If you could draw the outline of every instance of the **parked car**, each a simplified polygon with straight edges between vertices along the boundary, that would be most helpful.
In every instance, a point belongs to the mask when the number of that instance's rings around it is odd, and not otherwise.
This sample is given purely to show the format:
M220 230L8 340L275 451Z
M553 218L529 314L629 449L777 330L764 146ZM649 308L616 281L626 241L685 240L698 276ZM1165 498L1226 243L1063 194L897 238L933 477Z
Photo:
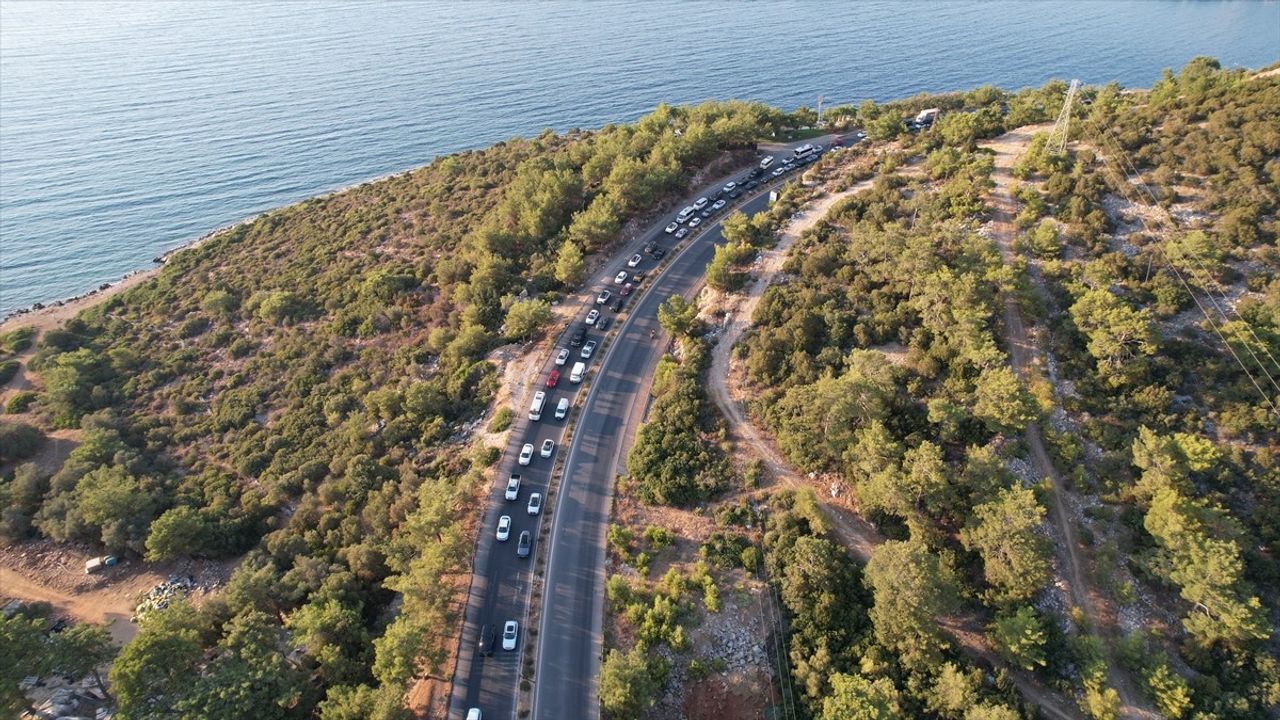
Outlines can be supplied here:
M570 342L570 347L577 347L581 345L586 335L586 331L584 327L579 327L571 337Z
M468 710L465 720L482 720L482 712L480 708L473 707Z
M636 267L642 262L643 258L642 254L637 253L632 256L628 261L627 265L632 268Z
M643 271L637 271L631 275L631 279L636 287L638 287L647 274Z
M602 332L607 330L611 323L610 318L606 317L602 317L597 320L596 325L597 330L602 331Z
M580 357L589 360L597 346L597 341L591 340L584 344L580 352Z
M723 208L727 204L725 200L721 199L722 200L718 200L713 204L711 209L717 211Z
M600 314L598 310L592 309L588 314L585 319L585 323L588 325L594 325Z
M555 362L556 366L563 366L567 361L570 356L570 351L566 348L561 348L558 353Z
M672 221L665 229L665 233L674 233L679 227L679 223Z
M525 443L518 458L518 464L522 466L528 466L531 462L534 450L532 443Z
M689 223L689 229L695 228L701 224L702 218L698 217L694 217Z
M509 501L514 501L518 499L518 495L521 484L522 476L517 473L511 473L509 478L505 492L505 499Z
M661 247L657 247L651 255L656 259L660 259L665 256L666 250Z
M701 197L693 203L693 208L696 210L701 210L706 207L709 202L708 198L704 197Z
M555 411L555 419L565 419L567 415L570 405L569 398L561 398Z
M540 452L540 456L543 458L550 458L554 454L555 442L549 438L544 440Z
M642 251L647 254L651 253L657 245L655 241L650 241L646 243Z
M496 539L501 542L504 542L508 540L512 522L510 515L504 515L499 518L496 533Z
M542 502L542 497L541 493L531 493L527 506L527 513L535 516L539 514Z
M631 283L627 283L623 285L620 291L620 294L623 298L629 295L634 291L634 287Z
M601 305L606 304L612 295L611 290L605 289L598 294L596 299L596 303Z
M688 235L688 228L682 228L674 234L677 239L682 239Z
M775 178L783 175L787 170L783 167L778 167L773 170L770 175Z
M729 193L729 198L733 199L737 199L741 196L742 192L741 188L736 188Z
M507 651L515 650L517 644L518 634L518 623L514 620L508 620L504 625L502 640L502 648Z
M625 299L622 297L618 297L620 298L615 299L611 306L612 310L616 313L621 311L625 303Z
M481 655L488 656L492 655L496 644L496 632L492 625L485 624L480 629L477 646Z
M517 550L517 556L520 558L528 558L531 552L531 532L526 530L521 532L518 539Z
M629 276L626 271L619 271L614 279L614 284L620 285L626 281Z
M737 186L737 182L731 181L723 186L722 191L725 193L731 193Z
M560 372L554 369L550 371L545 385L549 388L553 388L557 386L560 378Z

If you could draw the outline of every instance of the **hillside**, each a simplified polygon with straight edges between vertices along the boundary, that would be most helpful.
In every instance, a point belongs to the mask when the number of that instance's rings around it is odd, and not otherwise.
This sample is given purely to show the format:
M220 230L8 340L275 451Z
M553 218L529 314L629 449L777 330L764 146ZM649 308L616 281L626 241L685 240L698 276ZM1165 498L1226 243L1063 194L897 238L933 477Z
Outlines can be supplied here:
M427 167L278 210L173 255L156 278L104 301L42 337L26 364L35 387L9 406L21 423L5 421L6 442L0 535L11 544L36 535L154 561L187 556L244 556L223 592L194 612L174 611L146 624L115 666L113 679L123 712L145 717L154 698L188 717L287 717L395 714L407 681L438 670L451 640L457 574L468 571L473 532L469 513L493 451L470 445L467 430L489 405L498 381L487 353L499 345L538 336L552 319L550 302L580 282L589 256L614 243L628 222L657 208L699 169L789 118L760 104L722 103L658 110L633 125L518 140L437 160ZM19 463L56 429L74 430L76 445L56 473ZM9 352L28 358L16 336ZM387 612L398 592L398 613Z

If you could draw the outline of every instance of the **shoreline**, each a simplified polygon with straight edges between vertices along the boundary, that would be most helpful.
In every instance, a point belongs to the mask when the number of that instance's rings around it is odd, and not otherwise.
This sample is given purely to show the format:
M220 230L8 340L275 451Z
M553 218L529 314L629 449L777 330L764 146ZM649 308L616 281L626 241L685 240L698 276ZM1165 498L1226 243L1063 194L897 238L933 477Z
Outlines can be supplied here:
M128 272L117 280L105 282L94 288L80 294L47 302L40 302L12 311L0 319L0 334L22 327L31 326L41 332L56 327L72 317L118 293L138 285L159 273L167 261L177 253L197 247L219 235L255 221L269 214L298 204L329 197L366 185L427 167L446 155L431 158L428 162L405 169L382 174L261 211L237 221L217 228L165 251L153 260L153 267L136 269Z
M80 294L44 303L36 303L28 307L13 311L0 320L0 334L22 327L34 327L41 332L58 326L83 311L123 291L139 285L157 275L172 256L180 252L194 248L221 234L257 219L266 213L260 213L251 217L216 229L170 249L153 259L154 267L132 270L117 280L103 283L97 287Z

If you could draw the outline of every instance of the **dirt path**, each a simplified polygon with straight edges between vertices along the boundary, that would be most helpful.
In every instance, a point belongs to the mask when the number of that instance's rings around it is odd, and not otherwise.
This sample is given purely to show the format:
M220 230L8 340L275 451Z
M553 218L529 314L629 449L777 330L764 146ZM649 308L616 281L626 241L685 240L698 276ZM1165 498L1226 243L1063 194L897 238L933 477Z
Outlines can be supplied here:
M786 226L777 245L764 253L759 263L756 279L743 295L733 296L725 301L732 305L712 352L709 394L726 419L731 439L737 447L747 449L763 461L771 477L787 487L813 487L783 457L778 449L749 420L731 389L732 349L747 328L762 294L774 280L790 249L802 234L822 220L831 208L842 199L872 186L874 178L857 184L844 191L823 196L809 205ZM836 497L822 503L835 538L852 554L864 563L885 539L873 526ZM1074 704L1044 686L1030 673L1010 667L1010 676L1024 698L1035 705L1045 716L1062 720L1076 720L1081 717ZM940 620L940 625L968 655L982 659L992 666L1004 665L987 643L981 617L967 615Z
M60 613L64 613L79 621L106 624L114 640L119 644L124 644L136 634L137 626L130 620L136 601L136 592L152 586L162 578L149 578L135 588L83 595L70 594L48 586L37 583L11 569L0 567L0 596L11 597L28 602L48 602Z
M1032 460L1042 476L1050 482L1051 517L1063 541L1055 547L1059 562L1065 571L1068 594L1073 605L1082 611L1091 627L1084 629L1102 637L1108 666L1108 682L1120 696L1122 718L1159 718L1157 714L1146 708L1126 673L1121 671L1112 651L1111 640L1121 632L1110 620L1115 617L1115 612L1099 613L1107 602L1087 576L1084 553L1078 539L1074 522L1064 497L1064 483L1045 449L1039 424L1027 425L1024 436L1030 450ZM1006 264L1012 264L1016 258L1013 246L1016 230L1012 221L1016 214L1016 202L1010 193L1011 169L1025 150L1034 134L1049 129L1050 125L1036 125L1014 130L984 145L996 152L992 177L996 185L989 199L993 215L994 239ZM1014 370L1027 380L1038 353L1037 345L1026 329L1016 295L1007 292L1003 299L1005 337Z

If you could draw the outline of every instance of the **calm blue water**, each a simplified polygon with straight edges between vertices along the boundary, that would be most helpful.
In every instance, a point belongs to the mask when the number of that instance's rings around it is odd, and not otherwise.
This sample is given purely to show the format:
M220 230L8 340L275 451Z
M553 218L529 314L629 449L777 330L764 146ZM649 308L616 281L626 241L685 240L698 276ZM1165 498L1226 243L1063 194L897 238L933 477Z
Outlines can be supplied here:
M368 178L422 164L435 156L550 127L560 130L634 119L661 101L683 103L712 98L749 98L792 108L826 94L829 103L967 88L989 82L1014 89L1058 77L1147 87L1164 67L1177 67L1198 53L1218 56L1225 65L1261 66L1280 58L1280 6L1275 2L1071 2L776 3L729 6L711 3L488 4L484 3L68 3L0 2L0 313L82 291L148 264L160 252L253 213Z

